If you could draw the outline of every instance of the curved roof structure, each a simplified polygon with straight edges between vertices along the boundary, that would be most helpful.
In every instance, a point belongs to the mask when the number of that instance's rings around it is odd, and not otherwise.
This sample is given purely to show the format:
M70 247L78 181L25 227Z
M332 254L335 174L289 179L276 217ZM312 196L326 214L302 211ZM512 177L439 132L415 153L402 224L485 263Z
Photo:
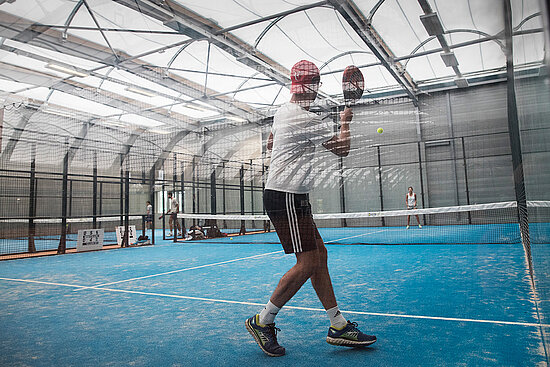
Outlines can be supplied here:
M289 99L289 70L297 60L307 59L317 63L322 75L320 106L332 107L342 103L341 78L343 69L350 64L358 65L366 77L365 100L404 95L415 104L418 95L443 88L459 88L503 79L505 74L504 19L502 2L497 0L476 1L398 0L239 0L217 1L189 0L2 0L0 4L0 94L4 106L22 103L31 110L27 113L5 112L2 159L15 159L18 141L36 139L36 133L49 134L48 141L66 142L75 152L72 159L87 164L85 146L104 146L104 159L116 166L124 155L139 150L149 157L146 166L152 166L164 154L175 152L216 156L222 160L242 150L242 142L249 141L254 145L277 106ZM538 0L512 0L516 68L535 71L543 61L544 38ZM224 131L224 149L210 141L216 131ZM241 134L228 144L230 134Z

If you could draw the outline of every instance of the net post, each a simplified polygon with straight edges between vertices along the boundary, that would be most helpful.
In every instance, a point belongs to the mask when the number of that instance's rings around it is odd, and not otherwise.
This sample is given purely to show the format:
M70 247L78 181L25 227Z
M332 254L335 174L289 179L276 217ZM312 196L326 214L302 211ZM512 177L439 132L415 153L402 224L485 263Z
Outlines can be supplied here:
M513 32L512 17L512 13L510 0L504 1L504 12L506 56L507 86L507 98L508 128L512 157L514 183L515 193L517 204L517 212L520 229L520 233L528 264L532 284L534 284L534 279L529 232L529 226L524 177L519 122L515 91L514 67L513 58L513 41L512 36Z
M62 254L66 253L67 222L67 207L68 199L67 201L68 175L69 153L68 142L66 142L67 150L64 157L63 162L62 188L62 209L61 228L61 232L60 241L58 247L57 254Z
M163 174L162 179L161 189L162 195L162 214L163 212L162 219L162 239L166 241L166 221L165 219L166 207L165 190L166 190L164 176ZM164 161L163 163L163 172L164 170Z
M35 225L34 220L36 213L36 175L35 177L36 169L36 146L33 144L31 148L31 161L29 183L29 212L28 235L28 252L32 253L36 252L35 241Z

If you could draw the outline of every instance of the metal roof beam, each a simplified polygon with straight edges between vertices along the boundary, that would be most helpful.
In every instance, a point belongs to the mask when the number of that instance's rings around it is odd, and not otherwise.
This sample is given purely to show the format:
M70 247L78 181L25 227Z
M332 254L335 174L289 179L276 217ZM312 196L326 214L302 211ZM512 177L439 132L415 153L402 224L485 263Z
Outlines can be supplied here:
M360 11L352 0L331 0L329 1L380 61L382 66L384 66L396 81L400 84L414 104L418 106L418 100L416 95L417 89L416 85L408 73L403 69L401 65L393 60L395 56L380 36Z

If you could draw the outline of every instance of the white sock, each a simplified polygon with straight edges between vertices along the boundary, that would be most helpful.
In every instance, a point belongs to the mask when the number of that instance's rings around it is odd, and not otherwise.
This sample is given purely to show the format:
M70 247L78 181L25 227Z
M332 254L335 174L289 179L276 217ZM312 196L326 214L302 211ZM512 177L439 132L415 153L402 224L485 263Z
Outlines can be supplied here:
M346 320L341 313L338 307L338 306L333 307L333 308L326 310L328 316L332 327L339 329L340 329L347 325L347 321Z
M275 306L270 300L261 312L260 311L259 318L259 323L263 325L272 324L280 309L280 308L276 306Z

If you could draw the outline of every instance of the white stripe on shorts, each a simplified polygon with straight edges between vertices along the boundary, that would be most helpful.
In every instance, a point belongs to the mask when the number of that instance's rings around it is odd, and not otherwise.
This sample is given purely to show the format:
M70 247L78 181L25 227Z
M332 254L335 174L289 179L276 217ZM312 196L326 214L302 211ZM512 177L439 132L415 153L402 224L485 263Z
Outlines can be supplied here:
M295 253L302 252L301 238L300 237L298 220L294 200L294 193L287 193L287 213L289 220L289 224L292 242L293 244L293 249Z

